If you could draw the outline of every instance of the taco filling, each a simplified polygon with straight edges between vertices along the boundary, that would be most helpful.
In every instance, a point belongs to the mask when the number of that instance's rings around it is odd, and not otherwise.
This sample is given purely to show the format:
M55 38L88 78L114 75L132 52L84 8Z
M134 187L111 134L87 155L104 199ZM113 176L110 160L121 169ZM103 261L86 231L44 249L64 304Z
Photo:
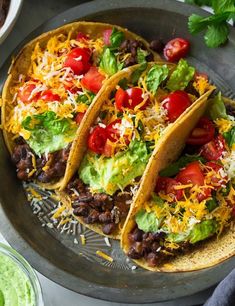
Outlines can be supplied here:
M153 60L153 54L147 50L143 42L137 39L130 40L125 37L126 33L114 27L110 27L100 33L100 37L92 37L92 34L71 31L67 34L54 35L43 45L40 41L36 43L31 55L30 64L26 74L21 74L10 89L13 98L7 107L4 130L11 135L12 148L12 159L16 166L18 178L24 180L36 179L41 182L47 183L56 181L64 175L66 164L69 154L71 143L75 137L76 131L83 118L85 113L107 78L124 68L139 62Z
M134 259L143 259L149 267L154 267L181 253L185 253L200 242L213 236L219 236L224 230L230 226L231 222L235 217L235 125L234 109L230 106L226 109L219 94L210 103L208 116L202 117L187 140L184 153L177 161L161 171L156 183L155 189L150 199L141 206L135 213L135 225L128 235L129 246L128 256Z
M166 130L200 95L198 91L198 80L194 80L195 69L189 65L185 60L181 60L173 70L166 65L151 64L147 67L142 65L133 72L130 80L122 79L116 87L114 87L109 97L103 104L95 124L91 127L87 143L88 149L80 166L78 173L67 186L66 191L72 203L74 215L79 217L85 224L99 224L104 234L110 234L120 229L128 212L132 198L138 188L140 179L143 174L153 149ZM205 91L211 86L206 82ZM194 94L190 93L191 88Z

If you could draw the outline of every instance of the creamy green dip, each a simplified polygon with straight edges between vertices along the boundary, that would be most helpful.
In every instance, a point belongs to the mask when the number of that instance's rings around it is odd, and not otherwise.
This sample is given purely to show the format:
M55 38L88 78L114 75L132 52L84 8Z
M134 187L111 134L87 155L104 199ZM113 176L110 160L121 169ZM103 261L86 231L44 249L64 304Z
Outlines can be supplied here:
M20 267L17 263L15 263L13 259L4 254L0 253L0 306L36 306L35 301L35 296L33 288L30 281L28 277Z

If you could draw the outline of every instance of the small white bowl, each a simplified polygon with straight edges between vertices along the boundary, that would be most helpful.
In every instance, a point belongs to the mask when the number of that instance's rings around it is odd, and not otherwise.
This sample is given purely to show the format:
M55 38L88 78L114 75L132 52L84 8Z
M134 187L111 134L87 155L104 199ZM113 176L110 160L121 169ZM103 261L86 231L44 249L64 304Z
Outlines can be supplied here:
M0 44L3 42L8 35L12 29L17 19L20 12L21 7L23 2L23 0L10 0L10 4L9 8L5 22L1 28L0 29Z

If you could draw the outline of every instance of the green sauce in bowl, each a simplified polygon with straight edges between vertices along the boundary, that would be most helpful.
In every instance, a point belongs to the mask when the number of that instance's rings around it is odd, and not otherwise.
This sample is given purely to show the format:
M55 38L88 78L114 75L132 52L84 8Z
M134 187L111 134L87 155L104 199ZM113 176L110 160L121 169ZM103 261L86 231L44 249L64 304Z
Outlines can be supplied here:
M41 306L43 305L41 293L41 289L35 273L28 263L18 253L12 249L0 243L0 306Z

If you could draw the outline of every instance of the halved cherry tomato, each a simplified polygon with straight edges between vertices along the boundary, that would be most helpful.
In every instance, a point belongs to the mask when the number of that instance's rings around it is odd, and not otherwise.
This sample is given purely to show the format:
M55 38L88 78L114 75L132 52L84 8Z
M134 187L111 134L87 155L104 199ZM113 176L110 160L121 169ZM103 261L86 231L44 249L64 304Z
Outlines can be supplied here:
M213 139L214 138L215 130L214 126L212 121L205 117L202 117L197 124L195 128L194 128L186 142L187 144L196 145L203 145L207 143Z
M120 88L116 91L115 98L115 103L116 107L119 111L123 111L123 108L126 107L128 100L128 96L126 92L126 91L121 88Z
M107 140L107 134L106 129L99 126L96 126L93 130L89 136L88 141L88 148L92 151L99 154L102 154L104 150L105 144Z
M209 161L213 161L219 160L219 159L222 155L222 153L226 150L225 147L225 140L222 135L219 134L219 135L209 142L202 146L201 150L200 152L203 157Z
M162 102L162 104L163 108L167 110L167 116L170 122L174 122L191 104L191 101L187 93L183 91L179 90L178 90L169 94Z
M85 114L85 112L80 112L76 114L75 118L75 122L79 125L81 122Z
M221 187L221 186L226 184L228 178L226 174L224 177L221 177L220 172L222 168L223 170L223 166L217 163L211 161L204 164L208 167L208 171L207 169L206 172L210 172L210 168L214 170L218 175L219 173L219 177L216 175L212 176L211 179L211 185L216 189L222 188Z
M105 80L105 76L103 75L99 72L97 67L92 66L89 70L84 76L81 81L81 84L88 90L96 94L101 89L103 81Z
M135 87L131 87L133 88L129 88L126 90L124 90L121 88L118 89L115 95L115 104L117 109L121 111L123 111L124 106L126 108L133 109L139 104L143 101L143 92L141 88ZM145 100L147 101L138 109L143 110L148 106L149 100Z
M172 195L174 196L174 200L179 200L181 199L183 195L183 191L180 189L181 190L176 190L175 187L176 186L180 185L180 182L175 179L167 177L159 177L156 184L155 190L157 193L161 191L162 191L166 194Z
M104 44L108 46L111 44L110 37L111 39L112 29L106 29L108 30L104 30L103 35Z
M56 101L60 101L61 99L59 95L58 94L54 94L51 90L45 90L45 91L41 93L40 98L42 100L48 102Z
M76 39L76 40L80 41L78 40L88 40L89 38L87 35L81 32L78 32Z
M26 82L22 88L21 87L18 93L18 97L21 101L25 103L29 103L35 100L37 100L40 94L41 93L37 93L31 96L32 91L36 88L36 86L35 84L27 83Z
M181 170L180 171L177 176L176 179L183 184L188 184L193 183L191 184L200 186L204 185L204 177L203 172L198 161L193 161L195 162L190 163L184 168Z
M64 67L70 67L76 75L80 75L85 73L89 70L90 66L89 60L91 55L90 50L87 48L82 48L76 47L78 48L74 48L70 53L69 52L66 59L64 63Z
M131 87L133 88L129 88L126 90L127 96L128 94L128 99L126 107L132 109L133 109L139 104L143 101L143 92L141 88L135 87ZM140 108L141 110L145 109L147 105L147 100L146 103Z
M117 128L117 126L115 127L116 124L117 125L121 124L121 119L117 119L115 120L109 124L107 125L106 129L108 138L113 142L116 142L120 137L120 129Z
M189 41L185 39L181 38L176 38L171 40L166 44L163 51L164 55L164 56L168 61L173 62L177 61L182 58L186 56L189 51L190 45Z
M106 126L107 135L109 140L112 142L117 142L119 140L120 136L120 128L119 130L118 125L121 125L121 119L117 119L115 120ZM128 145L130 142L130 141L127 136L128 135L123 135L124 139L125 139L125 143Z

